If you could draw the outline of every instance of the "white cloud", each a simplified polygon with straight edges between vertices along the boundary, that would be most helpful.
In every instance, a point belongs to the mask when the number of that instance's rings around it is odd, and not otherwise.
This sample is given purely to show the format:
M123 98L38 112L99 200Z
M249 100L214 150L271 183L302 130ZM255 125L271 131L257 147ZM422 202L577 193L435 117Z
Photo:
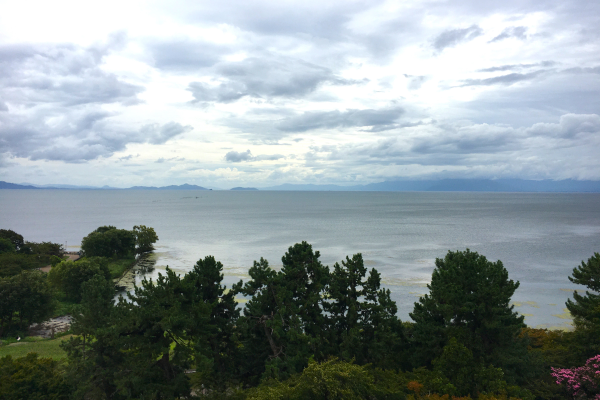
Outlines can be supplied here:
M182 1L85 3L62 0L52 3L32 1L6 3L0 16L0 159L4 180L47 183L43 170L64 183L108 184L111 176L123 185L181 183L185 179L218 186L219 180L261 186L285 182L363 183L406 176L525 177L600 179L598 170L600 87L600 4L583 0L559 3L515 1L441 2L342 1L266 2L193 3ZM149 170L156 182L147 182Z

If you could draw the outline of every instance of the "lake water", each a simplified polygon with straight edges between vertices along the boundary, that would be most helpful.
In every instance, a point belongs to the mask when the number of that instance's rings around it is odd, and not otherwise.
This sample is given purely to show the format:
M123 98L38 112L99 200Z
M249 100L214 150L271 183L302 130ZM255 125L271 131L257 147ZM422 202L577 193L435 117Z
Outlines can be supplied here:
M447 251L470 249L484 255L491 260L502 260L511 279L520 281L521 285L513 299L517 311L526 316L527 325L554 328L566 328L571 323L563 305L577 286L570 283L567 277L574 267L600 249L600 194L353 192L288 192L73 190L0 190L0 228L15 230L30 241L49 241L67 244L70 251L76 249L83 237L101 225L112 225L128 229L140 224L154 227L160 239L155 249L158 256L157 269L149 275L156 276L167 265L181 273L190 269L199 258L212 254L224 264L227 285L245 278L252 261L264 256L275 269L281 267L281 257L291 244L305 240L321 253L322 263L330 265L360 251L368 267L377 269L398 304L400 317L406 320L419 296L426 293L436 257L444 257Z

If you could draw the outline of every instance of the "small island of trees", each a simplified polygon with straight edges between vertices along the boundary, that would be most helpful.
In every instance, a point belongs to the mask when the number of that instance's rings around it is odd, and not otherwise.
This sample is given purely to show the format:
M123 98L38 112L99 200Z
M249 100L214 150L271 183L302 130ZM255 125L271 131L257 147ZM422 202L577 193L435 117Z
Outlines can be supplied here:
M0 229L0 336L24 335L27 326L55 314L60 304L73 318L68 338L61 343L63 357L48 358L31 352L24 357L0 357L0 399L48 398L59 399L476 399L593 399L600 394L600 257L598 253L574 269L570 281L588 287L584 295L576 292L566 305L574 318L575 330L568 332L528 328L509 302L520 284L511 280L501 261L493 262L473 251L451 251L436 260L428 294L420 298L410 314L412 321L401 321L389 290L382 287L380 274L374 269L367 270L360 252L329 267L320 263L320 253L305 241L291 246L282 257L282 268L276 271L262 258L249 269L249 278L227 288L223 283L223 265L211 255L199 260L188 273L179 276L169 268L154 281L145 279L129 293L116 299L114 280L125 260L135 260L135 255L151 251L158 237L152 228L137 226L131 231L106 225L89 234L82 242L83 259L76 261L63 260L60 246L50 255L13 232ZM47 261L54 265L47 275L34 268Z

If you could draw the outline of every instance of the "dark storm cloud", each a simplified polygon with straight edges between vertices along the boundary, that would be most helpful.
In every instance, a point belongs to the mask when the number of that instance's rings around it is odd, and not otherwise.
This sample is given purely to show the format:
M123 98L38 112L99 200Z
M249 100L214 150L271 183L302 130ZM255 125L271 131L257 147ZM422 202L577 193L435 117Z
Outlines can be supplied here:
M323 111L310 111L297 116L284 119L275 126L278 130L286 132L305 132L311 130L324 128L329 129L349 127L364 127L371 126L375 128L380 128L387 127L391 129L395 128L395 122L405 111L399 107L394 108L382 109L347 110L342 112L338 110L322 112Z
M516 27L512 27L504 29L502 33L492 39L489 43L495 42L509 38L526 39L527 28L522 26L518 26Z
M252 57L242 61L221 63L215 67L215 76L222 81L213 84L198 82L191 82L187 90L192 92L196 102L232 102L246 96L256 98L272 98L276 97L291 98L301 98L313 92L320 86L324 84L345 85L360 83L339 78L330 69L296 59L288 58L265 59Z
M511 85L519 82L532 80L541 75L545 71L537 71L529 73L524 74L518 73L512 73L495 77L482 79L471 79L463 80L461 86L479 86L502 85Z
M246 150L245 152L240 152L232 151L228 152L225 156L225 160L228 162L232 162L236 163L238 162L253 161L273 161L285 158L285 156L279 154L269 155L263 155L253 156L250 150Z
M443 32L435 38L433 42L433 46L437 51L441 51L446 48L454 46L460 43L469 41L483 34L482 30L478 25L473 25L468 28L448 30Z

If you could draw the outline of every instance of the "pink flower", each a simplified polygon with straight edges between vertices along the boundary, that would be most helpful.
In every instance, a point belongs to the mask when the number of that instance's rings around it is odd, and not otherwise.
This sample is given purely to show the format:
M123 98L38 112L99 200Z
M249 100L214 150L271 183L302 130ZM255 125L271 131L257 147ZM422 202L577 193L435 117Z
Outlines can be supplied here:
M571 369L552 368L552 375L556 380L557 384L565 386L568 392L576 399L593 399L600 400L600 354L587 360L584 366Z

